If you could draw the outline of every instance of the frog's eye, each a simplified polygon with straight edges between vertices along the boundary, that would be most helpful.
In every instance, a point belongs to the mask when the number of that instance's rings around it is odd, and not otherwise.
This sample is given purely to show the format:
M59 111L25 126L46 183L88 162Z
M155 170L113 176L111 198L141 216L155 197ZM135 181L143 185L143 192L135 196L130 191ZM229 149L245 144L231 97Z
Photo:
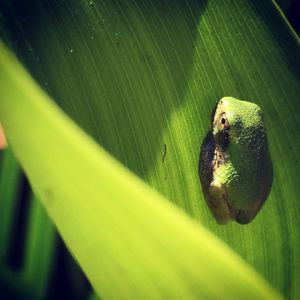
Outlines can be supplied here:
M229 127L229 125L225 112L224 112L220 115L219 120L219 122L221 130L226 129L230 128Z

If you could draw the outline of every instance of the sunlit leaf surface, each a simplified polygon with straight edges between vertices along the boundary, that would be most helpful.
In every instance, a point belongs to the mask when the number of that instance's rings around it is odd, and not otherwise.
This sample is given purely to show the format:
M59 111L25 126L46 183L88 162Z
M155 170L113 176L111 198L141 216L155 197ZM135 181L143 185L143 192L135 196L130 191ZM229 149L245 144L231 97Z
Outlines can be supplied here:
M101 145L126 166L222 239L288 298L295 298L299 294L300 280L300 209L298 187L300 183L298 154L300 150L299 55L299 41L271 1L154 1L121 1L37 1L11 1L9 5L1 3L3 35L36 79L72 118ZM209 127L210 112L218 99L226 95L258 103L264 111L269 135L269 144L274 166L274 179L272 192L260 213L250 225L242 226L234 223L224 226L217 225L204 203L197 172L200 145Z

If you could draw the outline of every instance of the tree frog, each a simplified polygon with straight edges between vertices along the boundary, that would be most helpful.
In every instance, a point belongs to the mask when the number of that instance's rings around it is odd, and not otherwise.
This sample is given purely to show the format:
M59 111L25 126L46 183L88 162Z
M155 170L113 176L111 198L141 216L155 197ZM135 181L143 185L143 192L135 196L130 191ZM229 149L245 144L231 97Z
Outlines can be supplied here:
M238 100L232 97L223 97L217 104L212 112L211 119L212 130L208 132L202 144L198 170L203 193L206 201L212 213L219 224L225 224L231 220L235 220L241 224L247 224L254 218L262 206L269 194L272 186L273 170L271 159L268 147L266 127L265 128L262 111L258 105L250 102Z

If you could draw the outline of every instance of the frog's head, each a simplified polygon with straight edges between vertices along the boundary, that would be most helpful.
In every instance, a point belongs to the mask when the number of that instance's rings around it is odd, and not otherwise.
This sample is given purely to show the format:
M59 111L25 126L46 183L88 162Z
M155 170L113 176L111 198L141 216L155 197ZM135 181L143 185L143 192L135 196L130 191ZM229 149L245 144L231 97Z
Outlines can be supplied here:
M243 101L230 97L223 97L217 104L211 116L212 130L216 144L225 150L229 147L231 148L237 147L239 151L249 151L253 150L253 142L256 142L255 138L262 134L264 130L263 115L259 106L251 102ZM260 140L256 141L260 143Z

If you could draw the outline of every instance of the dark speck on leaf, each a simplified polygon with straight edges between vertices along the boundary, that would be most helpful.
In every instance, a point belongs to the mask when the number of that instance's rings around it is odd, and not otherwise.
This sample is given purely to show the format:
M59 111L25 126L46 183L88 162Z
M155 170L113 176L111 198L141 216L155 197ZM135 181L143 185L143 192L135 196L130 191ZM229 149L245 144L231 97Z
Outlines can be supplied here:
M164 162L167 154L167 147L165 143L164 146L163 155L162 162Z

